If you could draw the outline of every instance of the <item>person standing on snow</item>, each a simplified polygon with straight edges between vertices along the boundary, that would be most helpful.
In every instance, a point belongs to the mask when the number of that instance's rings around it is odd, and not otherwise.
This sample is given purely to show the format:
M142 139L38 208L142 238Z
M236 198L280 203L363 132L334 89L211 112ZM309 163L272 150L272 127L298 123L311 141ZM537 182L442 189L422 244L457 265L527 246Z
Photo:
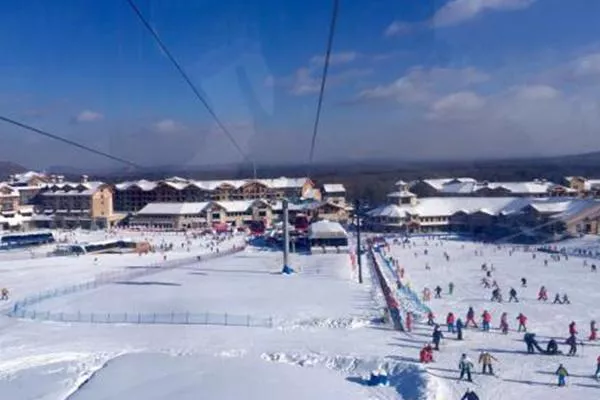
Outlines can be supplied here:
M442 289L438 284L434 290L435 294L434 298L440 298L441 300L441 295Z
M435 325L435 320L434 322L435 316L432 311L429 311L427 316L428 322L427 320L427 324L431 326Z
M459 317L456 322L456 326L457 340L463 341L463 331L464 325L461 319Z
M451 281L448 285L449 294L452 295L454 290L454 283L452 282Z
M560 298L560 294L558 293L556 293L553 303L554 304L562 304L562 302Z
M576 328L576 324L573 320L569 325L569 335L573 336L578 334L578 332Z
M509 327L507 317L507 313L505 312L503 312L501 316L499 329L501 330L503 334L507 334L509 329Z
M0 300L9 300L9 292L7 288L2 288L1 291L1 295Z
M472 323L475 328L479 328L478 327L474 319L475 313L473 308L471 307L469 307L467 314L467 318L466 320L465 327L466 329L469 325L469 323Z
M527 320L527 318L523 313L519 313L519 314L516 319L519 323L518 330L520 333L522 329L525 332L527 332L526 324Z
M575 334L573 334L564 342L569 345L570 345L570 348L568 354L570 356L575 356L577 351L577 340Z
M473 362L468 358L466 354L463 353L459 362L459 367L460 373L459 380L462 380L465 376L466 374L467 380L467 381L472 382L472 378L471 371L474 366Z
M486 310L484 310L484 311L481 317L482 317L482 327L483 331L488 331L490 330L490 326L491 320L492 318L490 313Z
M489 375L494 375L493 369L492 366L492 360L496 361L498 360L489 353L489 352L485 351L480 354L479 361L479 363L482 364L482 374L486 375L486 370L489 370Z
M511 288L509 292L509 300L507 301L512 302L513 298L515 302L519 302L518 298L517 297L517 293L515 289L513 288Z
M409 332L413 331L412 330L413 317L411 312L407 312L406 317L406 330Z
M565 294L567 293L563 294L562 300L562 304L570 304L570 301L567 294Z
M588 340L593 341L597 340L597 333L598 329L596 327L596 321L594 320L593 319L590 323L590 335Z
M449 313L448 314L446 320L447 328L448 332L455 333L455 329L454 325L455 321L455 317L453 313L451 312Z
M440 325L436 325L432 334L433 343L435 347L434 348L434 349L439 351L439 345L442 338L444 337L440 327L438 326Z
M543 301L547 301L548 299L547 291L545 287L546 286L542 286L539 291L538 296L538 301L543 300Z
M566 377L569 376L568 372L565 367L561 364L560 364L556 372L555 373L558 377L558 386L560 387L565 386L566 382Z
M596 370L594 376L596 380L600 379L600 357L599 355L597 359L597 363Z

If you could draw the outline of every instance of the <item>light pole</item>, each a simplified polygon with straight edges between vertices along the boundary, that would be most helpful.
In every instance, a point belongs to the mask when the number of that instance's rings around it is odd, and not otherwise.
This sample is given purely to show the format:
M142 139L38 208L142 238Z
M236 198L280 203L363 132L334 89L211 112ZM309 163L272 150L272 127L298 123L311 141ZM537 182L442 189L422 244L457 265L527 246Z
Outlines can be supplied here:
M360 216L361 218L360 209L360 201L357 199L355 202L356 230L356 235L357 241L356 246L356 250L358 269L358 280L361 285L363 283L362 270L362 256L360 230L360 223L361 225Z

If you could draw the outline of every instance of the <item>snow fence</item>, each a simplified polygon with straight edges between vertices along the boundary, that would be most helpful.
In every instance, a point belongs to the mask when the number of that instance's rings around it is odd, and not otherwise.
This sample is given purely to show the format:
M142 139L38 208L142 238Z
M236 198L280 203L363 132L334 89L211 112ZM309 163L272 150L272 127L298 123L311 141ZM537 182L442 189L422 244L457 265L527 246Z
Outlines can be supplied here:
M146 268L130 272L111 272L98 274L90 281L38 293L15 302L12 307L6 314L11 317L62 322L122 323L153 324L192 324L215 325L250 326L273 327L272 317L253 317L246 315L219 314L206 312L202 313L86 313L78 312L74 313L28 310L27 307L46 300L93 289L103 285L132 280L188 265L234 254L245 250L245 247L235 247L229 250L151 264Z
M404 331L402 320L399 310L399 305L382 272L378 261L377 260L376 251L372 245L369 245L368 253L369 257L369 260L385 299L389 315L393 323L394 329Z

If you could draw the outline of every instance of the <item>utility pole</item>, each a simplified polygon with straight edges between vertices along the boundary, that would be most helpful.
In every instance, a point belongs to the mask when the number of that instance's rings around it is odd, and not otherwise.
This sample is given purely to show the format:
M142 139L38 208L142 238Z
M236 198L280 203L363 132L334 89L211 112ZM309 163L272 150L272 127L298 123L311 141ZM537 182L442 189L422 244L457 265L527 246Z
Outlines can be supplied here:
M289 213L288 200L284 198L282 202L283 210L283 238L284 242L283 251L283 265L284 263L283 269L288 271L289 267L289 238L290 240L289 233Z
M361 223L360 218L360 201L357 199L355 202L356 230L356 239L357 237L356 249L358 269L358 280L361 285L363 283L362 272L362 253L361 249L360 226Z

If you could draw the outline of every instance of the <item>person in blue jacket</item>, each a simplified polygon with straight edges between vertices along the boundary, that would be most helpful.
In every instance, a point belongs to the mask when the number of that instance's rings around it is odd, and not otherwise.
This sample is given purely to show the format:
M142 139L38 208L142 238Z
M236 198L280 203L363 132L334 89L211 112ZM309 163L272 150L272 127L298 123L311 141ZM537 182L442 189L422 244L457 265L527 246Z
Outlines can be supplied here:
M435 325L434 332L433 330L432 336L432 340L435 346L434 348L435 350L439 350L439 345L442 338L444 337L441 329L439 325Z
M467 389L467 390L461 399L462 400L479 400L479 398L475 392L469 389Z

